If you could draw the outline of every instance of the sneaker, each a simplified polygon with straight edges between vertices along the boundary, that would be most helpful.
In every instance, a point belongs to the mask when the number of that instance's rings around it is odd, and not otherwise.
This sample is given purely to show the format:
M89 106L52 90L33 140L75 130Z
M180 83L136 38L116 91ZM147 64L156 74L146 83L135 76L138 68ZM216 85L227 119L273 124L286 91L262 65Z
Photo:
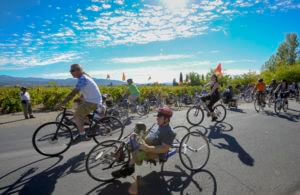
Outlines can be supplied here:
M123 166L120 170L114 171L111 173L114 178L119 178L123 177L124 178L131 175L135 172L135 170L134 166L130 166L127 164Z
M30 118L35 118L35 116L31 115L30 114Z
M217 117L215 116L212 117L212 122L216 121L217 119Z

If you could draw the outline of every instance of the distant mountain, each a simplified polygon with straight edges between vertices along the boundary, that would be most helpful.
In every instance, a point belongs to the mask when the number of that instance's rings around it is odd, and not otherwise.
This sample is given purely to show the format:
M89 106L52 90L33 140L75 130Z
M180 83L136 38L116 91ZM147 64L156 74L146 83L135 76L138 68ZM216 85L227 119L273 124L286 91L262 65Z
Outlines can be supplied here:
M15 77L4 75L0 75L0 86L16 86L14 85L28 86L47 85L54 84L54 83L59 86L73 86L76 84L77 80L72 78L64 79L54 79L36 78L30 77L26 78L22 77ZM94 78L95 82L99 85L123 85L127 83L120 81L116 80L98 79Z

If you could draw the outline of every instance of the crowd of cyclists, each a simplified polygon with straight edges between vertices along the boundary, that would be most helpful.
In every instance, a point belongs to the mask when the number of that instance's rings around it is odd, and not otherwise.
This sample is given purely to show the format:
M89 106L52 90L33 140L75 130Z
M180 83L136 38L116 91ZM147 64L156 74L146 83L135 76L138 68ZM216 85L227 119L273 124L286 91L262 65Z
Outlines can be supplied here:
M209 87L210 91L200 97L201 101L207 102L207 116L211 118L212 121L216 121L217 117L213 108L215 103L221 99L225 105L232 101L236 106L239 97L247 96L247 98L251 97L258 100L259 104L266 104L266 96L274 97L275 99L282 98L288 103L287 98L290 96L299 97L299 87L296 82L289 84L285 79L278 83L275 79L267 86L263 79L259 79L257 83L254 86L249 84L250 85L243 86L239 85L235 88L241 92L239 96L235 94L233 86L228 86L222 94L221 93L217 75L212 75L209 83L205 84L204 88ZM139 143L133 138L136 136L133 132L130 141L132 157L131 161L120 168L120 169L111 173L116 178L129 176L135 172L134 164L140 164L144 160L153 160L161 157L168 152L176 135L173 131L169 124L172 116L173 116L173 111L169 106L162 105L158 108L157 115L157 127L146 136L143 143ZM74 120L79 132L78 136L74 140L75 143L89 140L89 139L85 132L84 126L87 115L98 109L100 113L105 113L106 108L104 104L103 97L96 83L89 75L84 72L82 67L78 64L73 64L71 67L70 72L74 78L78 79L76 86L72 91L62 102L55 106L57 109L63 106L69 101L72 100L78 93L82 94L78 100L80 103L74 113ZM132 79L127 80L129 94L128 99L129 104L134 106L139 98L141 94L138 88L134 83ZM130 194L137 194L138 188L137 180L131 184L129 191ZM121 156L117 156L117 161L120 160ZM108 98L104 95L104 99Z

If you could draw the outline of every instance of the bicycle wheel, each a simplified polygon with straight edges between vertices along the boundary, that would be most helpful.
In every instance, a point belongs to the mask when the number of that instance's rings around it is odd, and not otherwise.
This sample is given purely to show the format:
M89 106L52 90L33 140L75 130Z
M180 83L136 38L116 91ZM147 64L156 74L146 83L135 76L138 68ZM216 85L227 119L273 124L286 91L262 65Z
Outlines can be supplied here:
M60 124L56 122L51 122L41 125L34 133L32 139L33 146L36 151L41 154L45 156L57 156L65 152L71 145L72 139L73 141L72 133L69 127L63 124Z
M227 113L226 108L221 104L217 104L219 105L214 106L213 111L216 115L217 117L216 122L222 122L226 117Z
M245 95L244 97L244 101L247 103L249 103L253 102L253 98L252 95Z
M188 128L184 126L177 126L173 128L174 133L176 133L176 138L175 136L174 144L177 144L179 146L180 143L182 139L186 134L190 132Z
M150 109L148 105L138 105L137 107L137 111L138 115L143 116L147 115L150 111Z
M74 117L74 113L71 111L66 111L64 121L63 119L63 124L67 126L72 130L76 128L76 126L74 122L73 121ZM63 115L63 112L59 113L55 120L57 123L61 123L60 122ZM63 128L63 127L64 126L60 127Z
M120 141L114 140L109 140L102 142L95 146L89 153L87 157L85 165L86 165L86 169L89 176L95 180L105 182L109 182L114 180L115 178L110 174L114 171L118 170L124 165L129 163L130 159L130 153L128 149L124 144L125 143Z
M106 116L94 122L96 123L91 127L90 134L89 136L93 138L96 143L100 143L100 142L108 139L110 140L114 139L115 140L120 140L123 134L124 126L122 122L118 119L114 117L110 116Z
M204 167L208 161L210 153L210 150L209 145L207 139L201 132L197 131L193 131L185 135L181 141L179 149L179 152L180 160L184 167L192 171L198 171Z
M286 112L287 112L288 108L288 102L283 102L283 111Z
M274 106L274 110L276 114L279 114L281 110L281 101L276 101Z
M194 126L201 124L204 118L204 114L203 109L199 106L194 106L190 108L189 109L187 112L186 118L187 118L188 123Z
M256 111L256 112L260 112L261 107L260 106L259 104L258 106L258 101L259 100L255 99L254 103L254 107Z

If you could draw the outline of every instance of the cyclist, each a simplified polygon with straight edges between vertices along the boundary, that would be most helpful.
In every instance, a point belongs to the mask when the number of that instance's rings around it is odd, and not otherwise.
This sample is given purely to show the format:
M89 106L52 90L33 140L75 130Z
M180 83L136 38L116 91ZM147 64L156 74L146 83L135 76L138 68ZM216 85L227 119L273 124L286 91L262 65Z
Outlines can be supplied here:
M131 139L130 144L139 146L134 150L134 147L132 147L132 158L130 162L119 170L112 172L112 175L116 178L125 177L131 175L135 172L135 164L140 165L142 164L143 160L151 161L155 161L157 159L165 160L165 157L169 150L176 136L171 127L169 123L173 113L171 109L167 107L163 107L158 110L157 117L157 126L149 131L143 140L143 142L139 144L134 140L136 139ZM129 192L131 194L137 194L137 182L135 182L130 185ZM131 138L136 135L132 133Z
M130 105L133 106L134 106L136 102L140 96L140 92L136 85L134 84L132 79L128 79L127 82L128 83L129 95L128 100Z
M297 95L298 88L298 84L297 86L296 82L292 82L289 86L289 91L292 96L293 94L293 97Z
M285 103L288 104L289 89L288 86L287 80L283 79L282 81L277 87L274 92L275 94L276 100L278 97L278 93L281 93L279 94L281 98L285 99Z
M255 88L254 88L252 93L255 93L256 90L257 92L256 96L258 100L258 102L259 106L262 102L265 105L266 104L265 99L265 95L266 85L263 80L262 78L260 79L259 79L255 86Z
M276 80L274 79L273 79L270 84L269 87L270 94L273 94L274 90L276 89L278 85Z
M226 88L223 94L223 99L225 104L228 104L231 100L232 102L234 94L233 90L233 87L231 85L227 87L227 90Z
M77 143L81 141L85 141L89 140L85 132L84 127L84 123L87 116L89 114L97 109L97 108L102 106L102 97L99 89L97 85L93 79L87 74L83 71L82 67L78 64L72 64L71 66L70 73L71 73L73 77L78 79L76 86L68 96L59 104L55 106L56 109L59 108L64 105L72 99L80 92L83 98L80 98L83 100L78 106L74 114L75 123L79 131L79 135L74 139L74 143Z
M217 118L214 112L213 111L213 105L220 99L219 88L218 78L217 75L213 74L211 77L211 82L210 82L203 87L206 88L208 86L210 86L211 90L209 94L202 97L201 96L201 100L205 102L205 101L209 100L209 102L207 106L209 110L209 113L207 113L207 117L212 116L212 121L215 121Z

